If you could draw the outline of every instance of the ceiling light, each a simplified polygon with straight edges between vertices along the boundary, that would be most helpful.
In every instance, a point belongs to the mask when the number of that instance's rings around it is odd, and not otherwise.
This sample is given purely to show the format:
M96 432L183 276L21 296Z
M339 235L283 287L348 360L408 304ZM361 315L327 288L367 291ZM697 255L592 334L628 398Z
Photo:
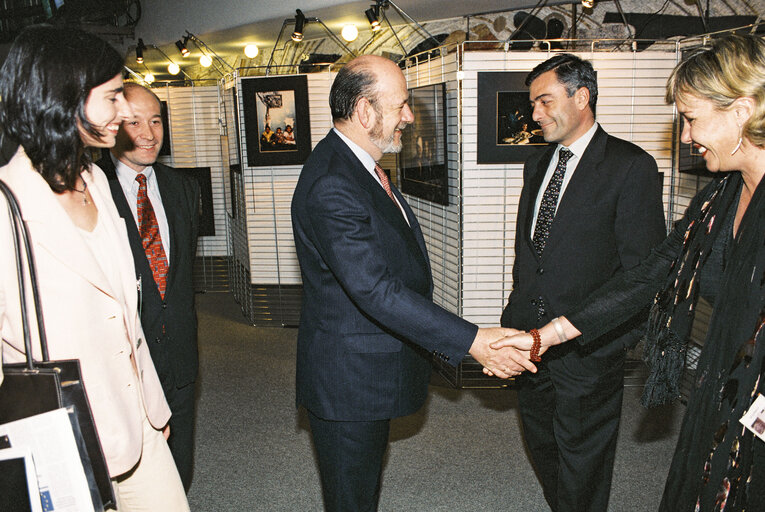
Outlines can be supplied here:
M155 79L154 75L152 73L148 72L144 75L144 81L149 84L153 83Z
M138 44L136 48L136 63L141 64L144 62L143 53L145 46L142 39L140 37L138 40Z
M291 37L293 41L298 42L303 41L303 31L306 20L304 15L300 9L297 9L296 12L295 23L295 27Z
M199 60L200 65L206 68L212 65L212 60L209 56L205 55L202 55Z
M375 4L365 11L365 14L371 26L373 32L380 30L381 27L379 19L379 8L377 4Z
M253 44L249 44L244 47L244 53L246 57L250 58L254 58L258 55L259 51L257 45Z
M358 36L358 30L355 24L348 24L343 27L341 32L342 38L348 42L353 42Z
M177 40L175 44L181 54L184 58L189 56L190 53L186 46L188 39L189 38L185 37L184 36L183 41L179 40Z
M168 72L172 75L177 75L180 71L180 67L177 63L172 62L167 66Z
M595 1L596 0L582 0L582 6L585 8L589 8L589 9L593 8Z

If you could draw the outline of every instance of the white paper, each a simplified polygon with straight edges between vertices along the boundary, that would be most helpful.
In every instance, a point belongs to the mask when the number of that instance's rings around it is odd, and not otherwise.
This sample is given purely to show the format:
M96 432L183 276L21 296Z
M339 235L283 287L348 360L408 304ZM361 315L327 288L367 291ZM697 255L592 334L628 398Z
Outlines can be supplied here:
M765 396L758 394L758 396L748 410L740 420L741 423L763 441L765 441Z
M59 512L95 512L93 506L87 481L76 444L70 421L66 409L63 408L16 421L0 425L0 435L8 435L12 449L30 449L36 472L40 498L43 504L43 511L52 510Z

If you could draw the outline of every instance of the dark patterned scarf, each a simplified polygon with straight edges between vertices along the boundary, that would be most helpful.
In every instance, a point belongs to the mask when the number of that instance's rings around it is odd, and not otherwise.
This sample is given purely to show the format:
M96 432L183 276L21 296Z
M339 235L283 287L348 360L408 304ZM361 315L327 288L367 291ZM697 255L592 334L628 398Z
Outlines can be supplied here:
M765 362L765 329L763 323L765 312L765 179L754 193L731 248L696 371L686 413L664 493L661 511L735 511L752 510L750 486L765 484L751 480L753 451L756 443L764 443L740 424L739 420L763 388L762 376ZM685 362L685 348L693 319L698 289L698 272L708 256L717 236L727 236L720 231L725 215L733 205L742 183L740 175L735 173L721 179L706 189L707 195L687 230L682 252L674 264L663 290L657 296L650 316L646 353L652 372L643 400L649 406L678 396L677 384Z

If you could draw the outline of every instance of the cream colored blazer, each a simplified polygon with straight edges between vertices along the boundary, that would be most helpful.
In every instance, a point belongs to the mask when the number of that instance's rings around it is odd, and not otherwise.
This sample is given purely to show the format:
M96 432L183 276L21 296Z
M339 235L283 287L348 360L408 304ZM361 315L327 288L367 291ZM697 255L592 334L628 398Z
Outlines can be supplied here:
M29 230L37 266L39 288L48 342L49 354L52 359L79 359L87 393L110 474L113 478L130 470L139 460L142 449L142 422L145 415L156 429L161 429L169 420L170 412L142 332L137 306L138 298L134 267L125 224L113 204L106 177L97 165L82 175L99 212L99 217L114 248L110 264L118 268L121 275L121 294L113 288L82 236L45 181L33 168L21 147L12 160L0 170L0 179L6 182L16 195ZM0 197L0 332L2 336L1 352L5 363L25 360L14 258L6 202ZM34 357L40 359L39 340L34 326ZM131 362L131 353L135 361L137 373Z

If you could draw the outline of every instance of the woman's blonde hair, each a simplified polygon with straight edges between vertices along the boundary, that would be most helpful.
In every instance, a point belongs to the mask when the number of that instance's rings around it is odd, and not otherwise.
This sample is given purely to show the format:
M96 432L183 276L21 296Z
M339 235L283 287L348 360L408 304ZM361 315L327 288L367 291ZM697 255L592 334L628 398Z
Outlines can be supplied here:
M721 110L728 109L737 98L750 97L755 100L755 109L751 117L742 128L742 135L758 146L765 146L765 40L759 36L732 34L713 41L711 47L699 50L676 66L668 80L666 88L666 102L671 103L688 95L709 99Z

